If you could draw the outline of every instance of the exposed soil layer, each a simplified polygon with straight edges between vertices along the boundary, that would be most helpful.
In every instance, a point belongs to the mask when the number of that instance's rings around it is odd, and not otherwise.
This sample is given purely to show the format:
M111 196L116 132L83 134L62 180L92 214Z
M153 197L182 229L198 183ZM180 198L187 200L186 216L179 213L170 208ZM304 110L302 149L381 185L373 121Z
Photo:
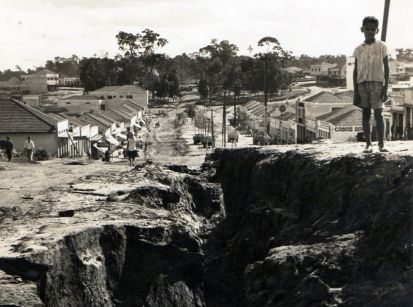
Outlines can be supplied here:
M285 150L252 148L217 150L201 168L174 165L164 166L154 163L147 163L129 171L85 177L79 182L56 190L60 197L56 204L45 208L42 216L23 218L18 208L2 208L0 218L9 228L14 225L26 230L25 235L16 240L4 241L1 248L10 250L0 261L0 282L2 302L24 306L298 306L411 306L412 296L412 244L413 160L410 156L382 155L340 155L330 158L313 150ZM73 209L73 215L55 218L56 222L45 221L64 209ZM14 289L19 290L20 299L12 295ZM39 226L30 228L24 224L30 222Z

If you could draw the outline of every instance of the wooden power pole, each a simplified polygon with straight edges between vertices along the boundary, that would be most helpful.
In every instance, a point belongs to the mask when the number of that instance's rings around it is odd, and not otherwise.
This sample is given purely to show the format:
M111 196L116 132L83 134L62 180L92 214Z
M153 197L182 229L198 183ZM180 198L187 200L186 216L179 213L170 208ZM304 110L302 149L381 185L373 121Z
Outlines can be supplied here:
M226 147L226 92L224 89L223 111L222 128L222 146L225 147Z
M389 14L390 0L385 0L385 4L383 17L383 21L381 37L381 41L386 41L387 30L388 18Z

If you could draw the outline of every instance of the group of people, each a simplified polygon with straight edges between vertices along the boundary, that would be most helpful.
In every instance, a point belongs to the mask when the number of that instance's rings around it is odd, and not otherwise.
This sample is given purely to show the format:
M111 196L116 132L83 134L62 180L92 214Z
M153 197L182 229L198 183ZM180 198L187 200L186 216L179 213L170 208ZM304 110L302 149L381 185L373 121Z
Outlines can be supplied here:
M35 145L33 141L30 136L28 136L24 143L24 148L28 162L29 163L31 163L33 159L33 154L35 147ZM6 141L3 143L3 147L5 151L8 162L11 162L13 156L14 150L14 145L12 141L11 142L10 137L6 137Z

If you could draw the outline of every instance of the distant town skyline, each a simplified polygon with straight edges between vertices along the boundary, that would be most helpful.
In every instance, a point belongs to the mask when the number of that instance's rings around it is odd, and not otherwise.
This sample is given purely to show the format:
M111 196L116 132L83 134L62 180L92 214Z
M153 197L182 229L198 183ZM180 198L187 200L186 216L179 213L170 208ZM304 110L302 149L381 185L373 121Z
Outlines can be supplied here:
M178 54L195 52L209 43L213 38L230 41L238 46L240 54L249 55L248 46L256 49L258 40L265 36L277 37L284 49L292 51L294 55L306 54L312 56L327 54L336 55L340 54L351 55L355 47L363 41L363 36L360 30L362 19L369 14L379 18L381 28L384 5L384 0L316 0L312 1L290 0L258 0L254 1L234 0L99 0L44 0L40 1L20 0L3 0L1 4L0 17L0 24L4 30L0 38L0 70L15 69L17 64L24 70L45 65L46 61L57 56L70 57L73 53L80 57L102 56L107 53L110 58L119 53L115 35L120 31L137 33L146 28L154 30L170 42L159 51L173 57ZM399 0L391 2L387 38L389 49L413 47L413 36L409 31L413 26L413 20L409 17L413 11L413 0Z

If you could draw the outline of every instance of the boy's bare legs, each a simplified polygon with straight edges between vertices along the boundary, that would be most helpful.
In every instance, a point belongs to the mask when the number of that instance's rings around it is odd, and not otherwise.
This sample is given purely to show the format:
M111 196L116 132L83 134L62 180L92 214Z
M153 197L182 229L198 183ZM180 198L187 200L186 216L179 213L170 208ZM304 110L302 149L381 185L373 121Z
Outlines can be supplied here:
M374 113L376 124L377 131L378 137L378 141L379 151L382 152L387 152L388 150L384 148L384 122L382 114L383 109L381 108L377 109L374 109Z
M372 151L371 146L371 137L370 124L371 112L371 108L369 107L362 109L362 120L363 132L366 142L366 147L364 151L365 152L370 152Z

